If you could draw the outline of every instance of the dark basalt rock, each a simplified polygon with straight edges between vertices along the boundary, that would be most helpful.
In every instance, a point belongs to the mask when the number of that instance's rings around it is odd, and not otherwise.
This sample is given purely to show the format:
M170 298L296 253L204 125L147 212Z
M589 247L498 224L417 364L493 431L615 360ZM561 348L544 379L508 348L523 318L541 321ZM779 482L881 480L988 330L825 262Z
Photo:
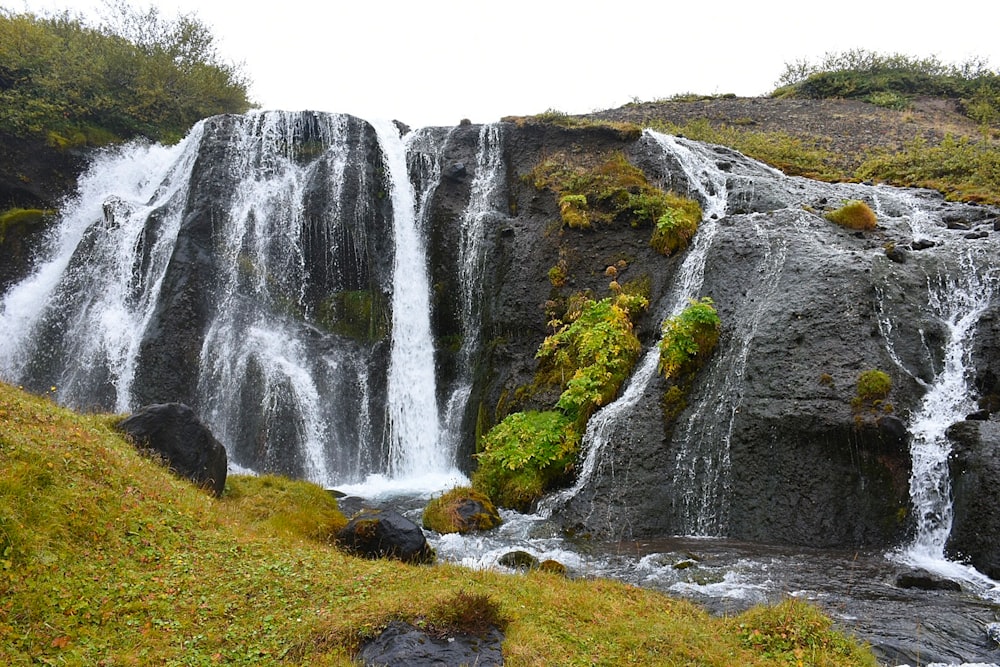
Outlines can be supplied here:
M1000 423L992 421L963 421L950 426L946 434L954 445L949 460L949 470L952 478L953 516L952 532L947 544L947 551L952 557L968 561L981 572L994 579L1000 578L1000 519L1000 497L996 492L997 480L1000 480Z
M394 510L376 509L364 509L351 518L347 525L337 534L337 542L343 547L356 555L367 558L392 558L411 563L430 563L434 561L435 555L420 527Z
M142 408L118 424L118 428L128 436L137 447L159 455L174 472L212 491L216 497L221 496L225 486L227 471L227 457L225 448L198 418L190 407L177 403L151 405Z
M498 560L498 564L502 566L517 570L522 570L524 571L538 569L540 565L538 558L528 552L521 550L517 550L503 554Z
M917 589L931 591L935 590L948 591L962 591L961 586L958 582L938 577L926 572L920 571L913 571L899 574L896 579L896 584L899 588L912 589Z
M481 637L460 634L444 637L433 636L407 623L393 620L380 635L362 648L358 658L367 667L454 667L473 665L485 667L504 665L504 660L501 646L505 635L496 627Z

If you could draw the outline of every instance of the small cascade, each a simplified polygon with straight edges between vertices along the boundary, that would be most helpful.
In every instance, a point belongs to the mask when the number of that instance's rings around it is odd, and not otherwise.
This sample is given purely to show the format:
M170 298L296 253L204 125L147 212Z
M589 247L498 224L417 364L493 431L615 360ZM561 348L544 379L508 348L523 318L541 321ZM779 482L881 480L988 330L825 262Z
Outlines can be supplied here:
M960 257L960 261L950 271L927 277L928 307L946 328L948 335L945 343L943 365L931 384L909 425L913 466L910 484L910 492L916 517L917 535L906 554L917 560L945 560L944 549L951 530L952 518L952 504L948 457L951 447L945 432L948 427L975 409L968 388L968 362L973 334L981 316L997 293L1000 271L994 266L985 271L975 268L990 266L984 257L975 262L970 252Z
M416 229L417 211L414 191L408 176L405 145L394 124L387 120L374 123L385 161L393 213L393 228L395 243L392 304L393 322L386 408L388 419L388 474L393 477L416 476L445 470L451 462L444 460L444 454L439 446L440 426L436 400L433 350L430 327L429 287L423 242Z
M444 428L451 452L457 451L466 404L472 388L474 360L480 350L482 322L481 311L483 292L483 272L485 263L487 223L503 213L505 203L502 199L507 170L503 158L503 139L501 126L495 123L483 125L479 134L475 171L468 203L461 217L458 261L459 273L462 339L457 362L460 375L446 402Z

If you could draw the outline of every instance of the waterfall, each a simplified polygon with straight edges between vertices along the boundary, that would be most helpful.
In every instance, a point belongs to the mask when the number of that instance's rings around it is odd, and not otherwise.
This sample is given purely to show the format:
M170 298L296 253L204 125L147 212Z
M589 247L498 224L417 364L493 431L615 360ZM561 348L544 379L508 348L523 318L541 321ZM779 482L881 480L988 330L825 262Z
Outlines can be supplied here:
M952 503L948 459L951 447L944 430L975 409L968 389L968 360L975 327L997 292L1000 273L995 266L981 275L975 267L990 266L985 257L975 262L970 251L950 271L927 277L928 307L945 327L948 334L944 349L943 366L934 378L910 422L912 467L910 491L916 519L917 535L907 554L917 559L943 560L945 545L951 530L952 518Z
M391 122L372 124L340 114L256 112L241 116L219 116L202 122L175 148L132 146L98 158L80 181L79 197L63 213L46 258L33 274L4 294L0 319L6 336L0 343L0 376L45 394L52 385L60 401L74 407L131 411L146 401L181 400L192 403L239 467L303 477L324 485L345 485L383 474L393 481L436 474L455 481L453 456L440 447L426 260L418 221L440 174L429 172L418 202L408 174L406 146Z
M32 274L6 293L0 306L0 376L46 394L53 390L58 401L79 408L101 407L123 413L133 407L131 390L142 333L153 312L183 213L183 193L187 190L203 129L199 124L181 143L172 147L133 145L100 155L88 172L81 177L77 196L68 205L49 243L47 255ZM157 229L146 231L146 219L154 213L158 216Z
M475 357L480 350L482 322L481 311L483 292L483 272L485 263L487 223L504 214L505 202L501 200L507 173L503 157L503 139L501 125L495 123L482 126L479 133L474 176L471 184L469 201L461 216L458 265L459 271L462 340L458 353L457 365L460 375L446 402L445 427L451 453L456 451L461 438L461 428L472 386Z
M393 212L394 253L392 306L393 318L387 401L389 452L388 472L392 476L417 476L443 470L448 466L439 445L440 427L436 400L433 350L430 328L429 286L424 248L416 226L417 214L414 190L408 176L405 145L393 123L382 121L374 123L385 160Z

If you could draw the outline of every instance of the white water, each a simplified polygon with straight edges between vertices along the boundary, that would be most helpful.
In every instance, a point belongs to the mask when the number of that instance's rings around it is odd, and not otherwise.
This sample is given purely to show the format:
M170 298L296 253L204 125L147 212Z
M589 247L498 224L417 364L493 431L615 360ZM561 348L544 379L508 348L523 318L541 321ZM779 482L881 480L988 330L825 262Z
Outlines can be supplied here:
M451 467L439 445L440 424L436 400L433 347L431 342L430 321L429 286L423 241L416 229L417 212L414 191L408 176L405 144L391 121L378 121L373 123L379 138L386 166L393 212L394 248L391 355L389 368L387 409L388 425L388 474L395 478L416 478L437 473Z
M912 470L910 482L910 495L916 518L917 533L913 543L897 555L903 560L946 577L963 581L988 598L1000 602L1000 585L968 566L947 560L945 547L952 528L953 511L948 460L952 445L945 434L947 428L976 409L969 388L969 357L975 327L995 296L1000 282L1000 269L981 258L976 262L970 250L950 272L927 277L928 305L935 316L944 326L948 334L944 349L943 366L937 373L910 422Z
M152 313L169 256L180 225L182 191L186 189L201 137L201 125L195 127L186 139L173 147L132 145L100 156L80 181L77 197L69 204L49 246L49 254L32 275L7 292L0 307L0 375L12 382L25 376L30 347L36 345L47 320L63 320L64 341L43 352L54 366L61 359L69 359L55 385L57 400L78 404L90 393L111 391L115 410L121 412L131 409L131 388L140 338ZM145 217L158 209L162 218L154 240L145 238ZM72 261L79 245L92 240L98 253L84 261ZM93 284L82 303L75 303L74 285ZM148 263L142 268L138 259L145 244L151 245Z
M446 403L444 424L450 452L455 452L462 437L461 428L472 386L475 356L480 350L482 322L480 317L484 285L483 272L485 264L487 224L503 213L502 189L506 179L506 168L503 158L503 138L501 126L495 123L483 125L479 134L475 171L470 188L470 198L461 217L458 260L461 310L462 338L456 365L459 375Z

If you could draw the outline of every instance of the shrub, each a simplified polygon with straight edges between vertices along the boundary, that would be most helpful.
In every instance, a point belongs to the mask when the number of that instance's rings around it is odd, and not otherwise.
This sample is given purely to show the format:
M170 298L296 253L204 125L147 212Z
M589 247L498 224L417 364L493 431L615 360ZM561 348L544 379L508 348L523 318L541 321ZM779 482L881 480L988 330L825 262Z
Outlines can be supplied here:
M565 475L576 459L579 437L573 426L573 420L559 411L529 411L510 414L486 434L482 442L482 451L476 455L479 465L473 476L473 485L500 505L524 511L528 510L535 501L540 498L549 486Z
M422 520L424 528L443 534L490 530L500 525L501 519L495 507L488 497L472 488L466 487L457 487L433 499L425 507Z
M858 200L853 200L846 203L841 207L833 211L828 212L825 216L830 221L849 229L868 231L875 229L877 222L877 218L874 212L866 203Z
M663 335L660 342L660 356L659 369L666 379L679 379L701 367L717 343L721 322L710 298L704 297L699 300L690 300L690 304L681 313L666 320L663 325Z
M671 204L657 220L650 243L653 248L662 254L669 255L679 250L686 248L697 229L702 216L700 205L692 200L687 200L667 194Z

